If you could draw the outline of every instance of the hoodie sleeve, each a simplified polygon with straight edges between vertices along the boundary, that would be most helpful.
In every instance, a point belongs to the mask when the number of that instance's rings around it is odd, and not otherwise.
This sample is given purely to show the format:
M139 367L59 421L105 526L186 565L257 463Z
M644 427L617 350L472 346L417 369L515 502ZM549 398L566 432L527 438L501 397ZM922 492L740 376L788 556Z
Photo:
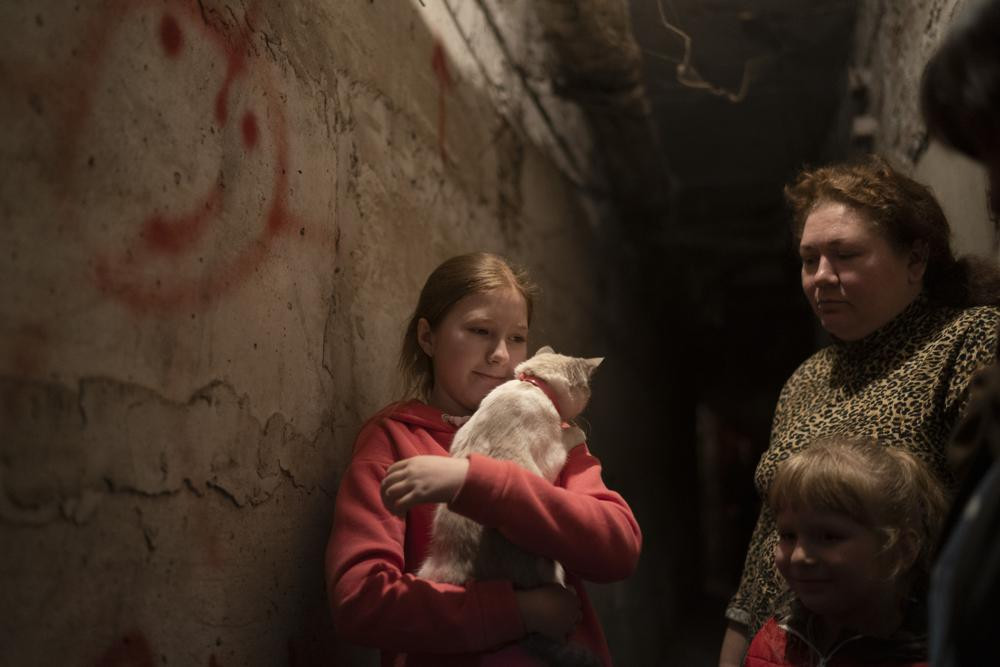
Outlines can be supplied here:
M514 543L525 549L557 560L568 570L589 581L610 582L626 578L635 570L641 547L641 532L630 508L621 496L605 486L602 479L600 461L590 454L586 444L580 444L571 451L555 485L541 477L509 461L500 461L478 455L471 455L466 481L450 505L452 510L485 525L496 528Z
M482 582L459 586L428 581L405 571L405 521L385 510L380 497L380 484L386 469L394 460L385 434L377 434L359 447L340 484L336 501L333 525L326 552L325 567L328 595L337 632L348 641L392 651L449 653L485 651L523 637L525 632L511 583L502 581Z

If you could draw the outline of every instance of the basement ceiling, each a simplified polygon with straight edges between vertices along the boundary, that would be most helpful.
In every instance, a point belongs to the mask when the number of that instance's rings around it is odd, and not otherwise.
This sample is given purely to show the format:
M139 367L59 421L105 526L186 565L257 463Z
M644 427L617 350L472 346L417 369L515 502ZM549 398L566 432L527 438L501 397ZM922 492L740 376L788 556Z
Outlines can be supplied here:
M828 159L836 149L830 138L846 117L844 103L857 2L848 0L630 0L633 31L643 53L644 80L675 186L682 188L735 188L744 196L769 196L803 164Z

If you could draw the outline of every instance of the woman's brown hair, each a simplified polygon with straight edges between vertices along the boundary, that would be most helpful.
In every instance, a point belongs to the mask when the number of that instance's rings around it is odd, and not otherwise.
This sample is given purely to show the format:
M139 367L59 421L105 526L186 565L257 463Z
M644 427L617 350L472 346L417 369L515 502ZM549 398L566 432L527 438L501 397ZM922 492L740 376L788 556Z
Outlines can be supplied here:
M806 170L800 173L795 182L785 188L785 196L793 211L792 232L800 240L807 217L819 206L828 203L841 203L864 215L879 232L900 252L909 251L918 242L926 244L928 264L924 277L924 290L930 298L944 305L963 307L982 305L1000 305L1000 271L995 262L971 256L955 259L950 242L951 230L944 212L929 188L899 172L880 156L870 155L861 160Z
M474 252L453 257L440 264L426 280L404 333L398 365L403 383L403 396L426 398L432 390L434 381L431 360L419 345L417 338L418 323L421 318L426 319L432 330L436 328L454 304L466 296L508 287L516 289L525 299L529 326L532 318L534 299L538 291L525 270L512 264L499 255L486 252Z

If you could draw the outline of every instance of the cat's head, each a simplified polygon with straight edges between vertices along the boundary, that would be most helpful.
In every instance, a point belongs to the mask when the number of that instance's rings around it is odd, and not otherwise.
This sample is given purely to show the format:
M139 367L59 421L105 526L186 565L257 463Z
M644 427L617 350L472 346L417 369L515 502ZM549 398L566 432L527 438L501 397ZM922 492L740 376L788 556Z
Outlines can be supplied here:
M550 385L559 403L559 408L564 419L572 419L583 411L590 397L590 378L604 358L584 358L572 357L555 353L551 347L546 346L539 349L534 356L518 365L514 372L518 375L522 373L540 378Z

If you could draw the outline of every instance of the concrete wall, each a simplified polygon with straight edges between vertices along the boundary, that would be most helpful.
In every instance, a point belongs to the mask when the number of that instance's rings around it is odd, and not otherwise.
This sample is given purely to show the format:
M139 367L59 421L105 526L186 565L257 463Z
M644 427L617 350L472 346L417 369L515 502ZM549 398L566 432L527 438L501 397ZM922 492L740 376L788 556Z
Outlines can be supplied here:
M932 188L947 214L953 230L953 246L957 252L996 256L995 231L986 207L987 180L982 167L929 139L919 109L919 87L923 67L946 35L949 26L971 3L967 0L923 0L901 3L884 0L862 0L860 7L854 62L856 78L867 90L867 100L862 113L870 119L862 125L873 129L874 149L884 154L914 177Z
M465 55L418 2L223 2L219 0L108 0L91 3L15 0L0 4L0 374L0 587L3 591L0 664L199 665L362 664L372 656L336 645L326 608L321 561L337 486L359 423L393 395L395 356L403 323L426 274L446 256L475 249L501 251L532 267L546 294L536 320L533 344L549 343L571 352L598 354L598 277L591 269L599 219L546 142L466 75L473 44ZM585 151L578 155L574 179L593 177ZM585 144L585 128L567 114L567 133Z

